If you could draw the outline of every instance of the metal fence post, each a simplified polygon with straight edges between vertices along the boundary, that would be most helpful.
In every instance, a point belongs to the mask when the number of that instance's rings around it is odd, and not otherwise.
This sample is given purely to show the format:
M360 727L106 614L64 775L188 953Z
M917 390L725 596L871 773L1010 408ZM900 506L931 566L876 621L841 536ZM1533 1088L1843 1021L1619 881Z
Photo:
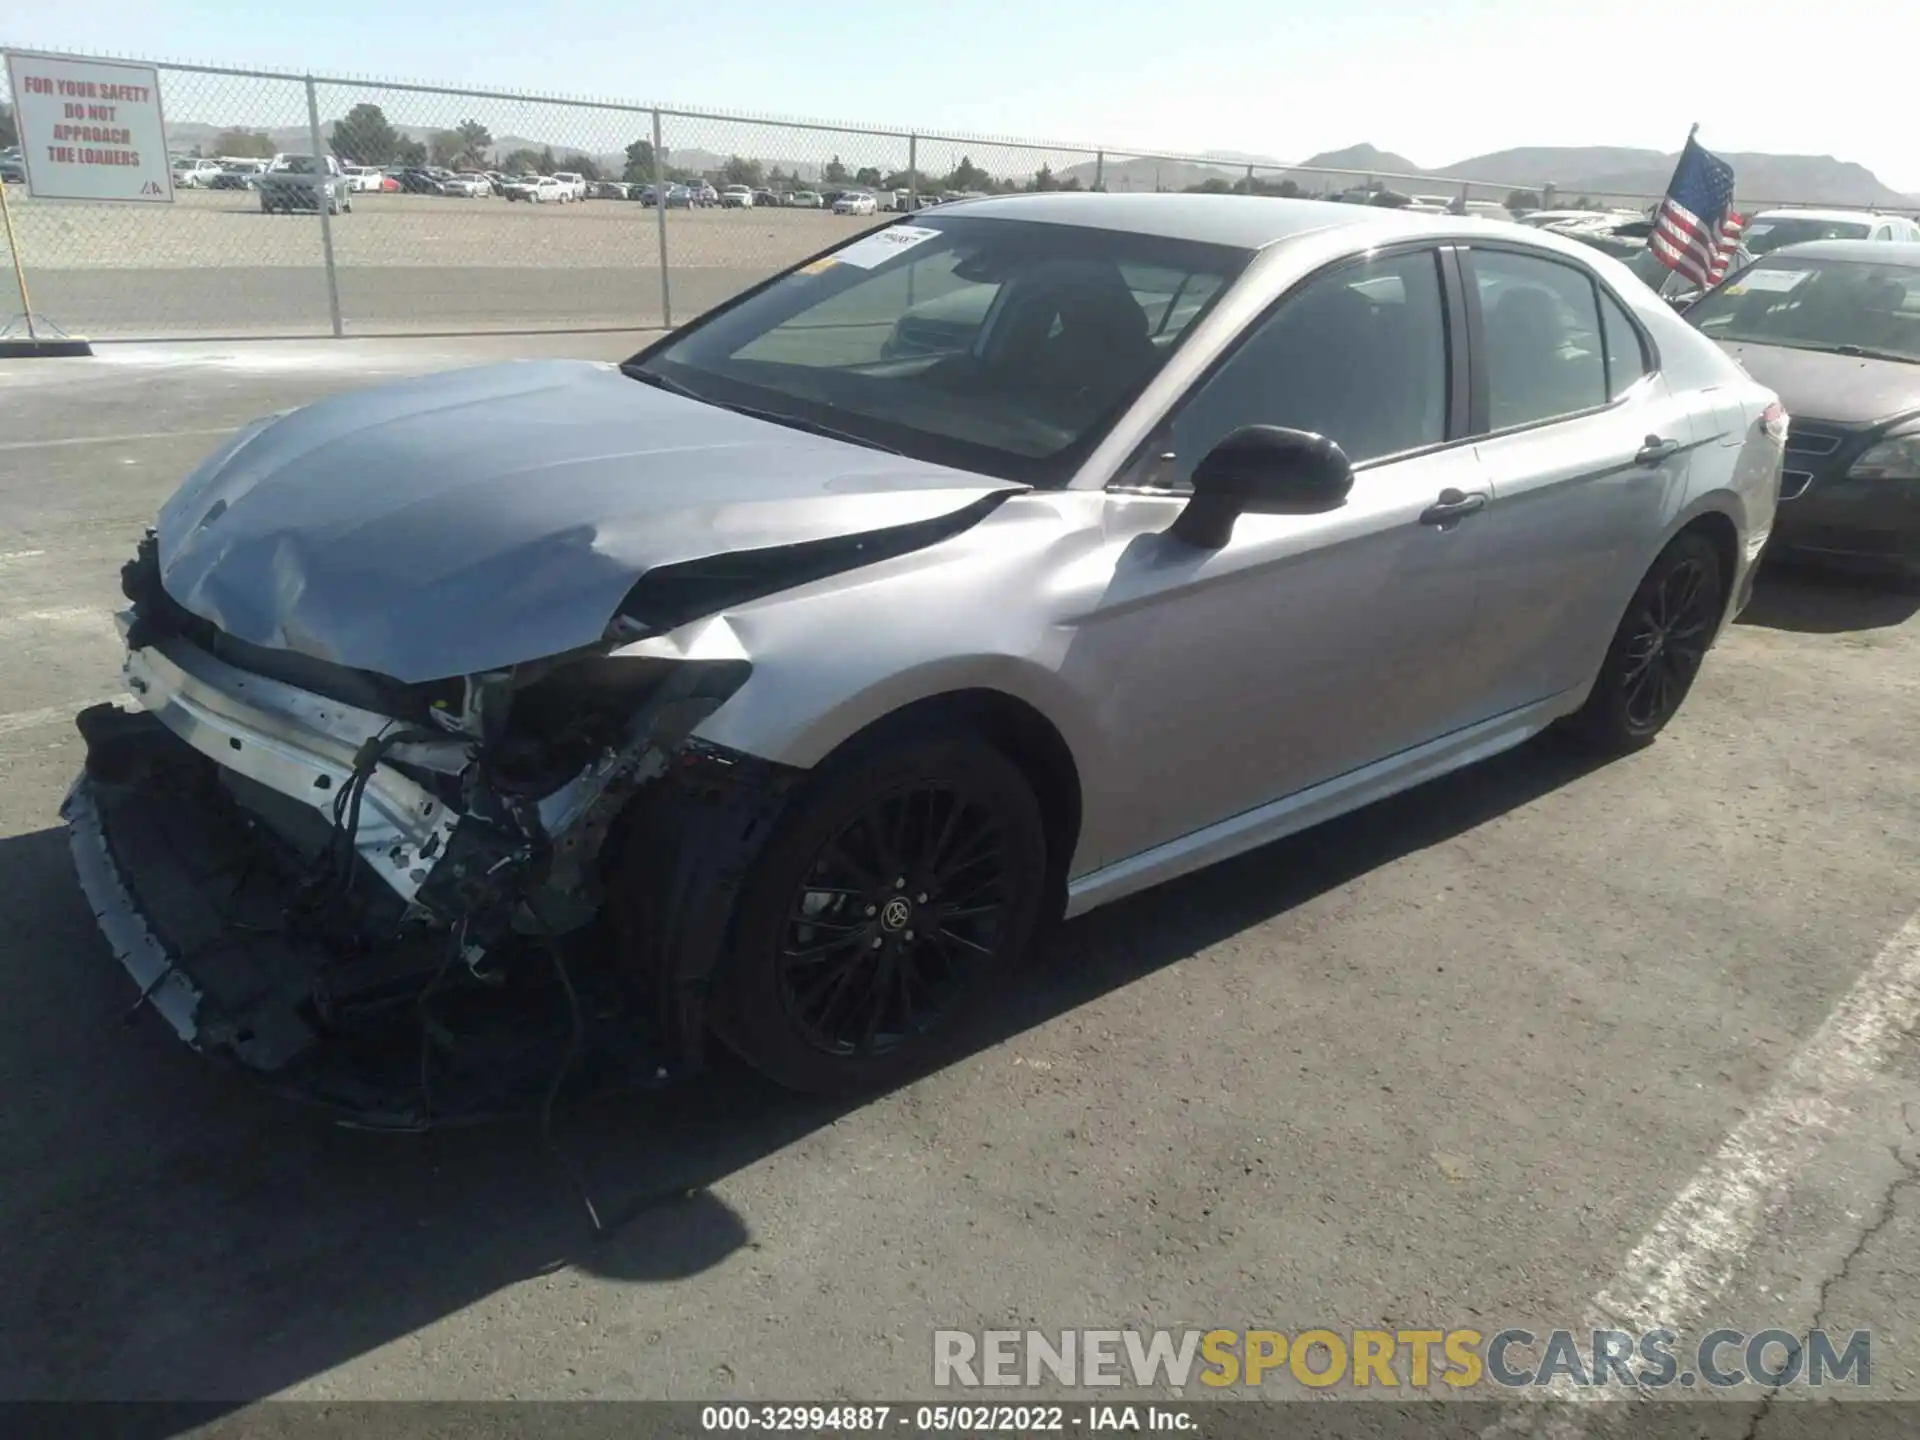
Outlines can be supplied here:
M652 113L653 165L663 328L672 329L672 320L668 266L667 210L668 200L660 113L656 108Z
M305 78L306 94L312 155L316 171L315 202L320 221L325 271L328 290L331 331L335 338L343 337L343 328L336 265L330 225L331 196L327 192L331 187L326 167L326 150L322 147L317 109L317 95L314 77L308 74Z
M1104 186L1104 151L1097 151L1095 159L1095 170L1092 188L1096 191L1102 190Z
M909 193L909 212L918 211L917 135L910 133L908 137L909 141L909 163L908 167Z

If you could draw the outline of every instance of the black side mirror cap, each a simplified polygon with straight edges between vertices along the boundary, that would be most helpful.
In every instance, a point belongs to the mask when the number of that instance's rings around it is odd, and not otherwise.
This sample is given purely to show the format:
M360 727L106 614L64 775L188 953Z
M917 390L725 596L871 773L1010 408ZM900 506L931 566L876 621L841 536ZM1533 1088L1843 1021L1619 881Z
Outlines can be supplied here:
M1349 459L1333 440L1315 433L1273 425L1253 425L1234 430L1198 463L1192 475L1193 496L1167 533L1197 548L1220 549L1230 541L1235 521L1241 513L1320 514L1343 504L1354 480Z

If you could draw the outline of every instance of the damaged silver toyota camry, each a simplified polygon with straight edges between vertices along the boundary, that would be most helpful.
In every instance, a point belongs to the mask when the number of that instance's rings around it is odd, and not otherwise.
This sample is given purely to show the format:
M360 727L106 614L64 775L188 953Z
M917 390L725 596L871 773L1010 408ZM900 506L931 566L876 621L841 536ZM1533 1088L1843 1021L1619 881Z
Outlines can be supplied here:
M348 393L244 427L185 480L124 572L125 681L140 708L84 711L87 763L65 806L80 882L141 998L189 1042L371 1123L411 1126L509 1108L549 1084L658 1083L697 1071L714 1036L782 1084L824 1091L886 1085L930 1062L1006 981L1047 918L1081 912L1477 760L1560 722L1606 747L1643 745L1673 717L1715 636L1743 602L1775 511L1785 419L1775 401L1612 259L1537 231L1359 207L1232 197L1064 195L960 203L867 233L750 291L623 363L505 363Z

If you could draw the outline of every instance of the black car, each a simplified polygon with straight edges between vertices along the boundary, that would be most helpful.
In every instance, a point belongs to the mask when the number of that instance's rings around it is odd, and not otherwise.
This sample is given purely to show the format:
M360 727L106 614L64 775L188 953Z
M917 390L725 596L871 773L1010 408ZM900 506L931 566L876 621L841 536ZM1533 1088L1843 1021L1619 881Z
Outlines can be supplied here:
M402 190L407 193L437 195L442 193L441 181L437 175L423 167L408 167L395 172L394 176L398 181Z
M1920 243L1821 241L1782 247L1734 274L1687 309L1687 318L1779 396L1790 418L1782 493L1768 554L1884 575L1920 588Z

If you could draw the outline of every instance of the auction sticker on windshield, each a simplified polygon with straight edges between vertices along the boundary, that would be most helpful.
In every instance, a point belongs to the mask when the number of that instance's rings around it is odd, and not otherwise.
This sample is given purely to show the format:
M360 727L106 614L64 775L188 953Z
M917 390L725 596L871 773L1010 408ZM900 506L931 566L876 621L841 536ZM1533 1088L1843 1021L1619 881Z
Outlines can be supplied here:
M863 237L831 257L834 262L870 269L878 266L890 258L939 235L940 231L931 228L895 225Z
M174 199L156 71L153 67L79 58L8 52L7 61L19 143L27 175L27 192L38 198L170 203Z
M1765 269L1750 271L1735 284L1726 288L1727 295L1737 295L1753 291L1773 293L1785 293L1798 286L1812 272L1804 270Z

